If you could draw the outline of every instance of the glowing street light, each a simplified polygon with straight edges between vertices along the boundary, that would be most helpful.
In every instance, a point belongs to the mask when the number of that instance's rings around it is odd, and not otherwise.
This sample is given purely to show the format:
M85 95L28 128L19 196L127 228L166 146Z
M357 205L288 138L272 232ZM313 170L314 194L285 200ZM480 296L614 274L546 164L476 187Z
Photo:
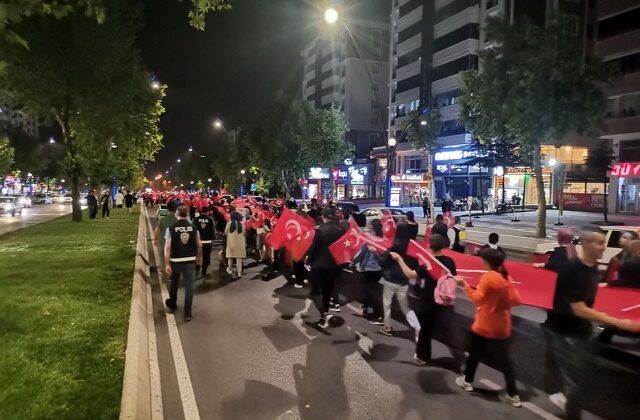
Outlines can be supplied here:
M420 123L421 126L425 126L427 125L427 121L426 120L422 120Z
M194 183L194 181L190 181L190 184L193 185Z
M65 183L65 179L61 179L61 181L60 179L61 183Z
M160 83L157 81L152 81L151 84L152 89L155 89L156 90L160 89Z
M180 163L181 161L180 157L179 159L178 157L177 162Z
M193 151L193 146L189 146L189 147L188 151L191 152Z
M208 178L207 180L209 183L212 182L212 178Z
M224 127L222 120L218 119L215 119L213 123L213 127L216 129L223 129Z
M240 172L243 176L246 172L243 168Z
M395 138L394 139L393 137L388 139L388 145L389 147L393 147L396 146L397 142Z
M558 161L554 158L550 158L552 159L549 159L549 166L553 167L556 166L557 162Z
M334 8L330 8L325 11L324 17L326 21L330 24L333 24L337 22L338 18L338 13Z
M112 142L111 144L111 148L114 149L118 147L117 144L116 144Z
M56 142L54 137L50 137L48 141L50 144L54 144Z

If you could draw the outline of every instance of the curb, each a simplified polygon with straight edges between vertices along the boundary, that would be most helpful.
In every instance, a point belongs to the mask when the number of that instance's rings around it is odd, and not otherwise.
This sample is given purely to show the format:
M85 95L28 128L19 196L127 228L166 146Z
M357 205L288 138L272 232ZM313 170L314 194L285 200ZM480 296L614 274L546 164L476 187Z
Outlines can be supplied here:
M163 418L162 398L161 394L154 319L150 279L150 272L149 253L146 229L145 211L141 207L136 249L135 262L133 277L129 324L125 360L125 364L120 412L119 419L133 419L154 420Z

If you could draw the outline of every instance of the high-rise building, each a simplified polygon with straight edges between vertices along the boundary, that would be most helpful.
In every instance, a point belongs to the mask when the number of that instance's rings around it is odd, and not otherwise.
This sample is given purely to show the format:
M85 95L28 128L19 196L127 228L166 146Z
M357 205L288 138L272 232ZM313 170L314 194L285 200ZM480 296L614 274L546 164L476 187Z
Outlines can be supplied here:
M435 196L440 199L448 196L462 198L468 195L487 195L494 186L491 169L463 165L469 158L466 144L471 136L457 119L460 111L458 99L461 94L460 75L462 71L478 68L478 52L489 45L483 28L489 17L503 15L515 22L524 17L535 23L543 25L550 11L557 11L569 17L568 22L574 22L577 35L585 33L587 0L393 0L391 20L392 30L392 48L389 117L390 136L399 137L410 112L426 107L440 112L443 126L438 140L442 149L433 156ZM400 142L396 148L393 164L396 188L401 188L403 201L425 195L429 182L426 176L427 158L414 150L409 143ZM524 193L524 173L519 173L520 180L511 180L514 187L508 195ZM386 168L384 147L373 151L379 159L381 169ZM528 195L535 200L536 191L530 189Z
M595 48L595 53L620 72L612 87L606 87L606 93L609 98L606 119L607 132L601 137L612 140L614 153L619 158L611 173L609 201L609 210L613 212L640 214L640 3L636 0L601 0L596 3L597 24Z

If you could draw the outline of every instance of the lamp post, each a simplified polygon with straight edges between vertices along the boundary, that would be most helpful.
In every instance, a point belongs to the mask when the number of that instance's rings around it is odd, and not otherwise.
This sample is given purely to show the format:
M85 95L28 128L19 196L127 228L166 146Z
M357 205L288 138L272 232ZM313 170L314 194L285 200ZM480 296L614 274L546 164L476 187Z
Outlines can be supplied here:
M392 149L395 153L395 147L397 143L396 138L390 137L387 142L386 153L386 206L390 208L391 202L391 197L390 197L392 182L392 159L395 159L391 155Z

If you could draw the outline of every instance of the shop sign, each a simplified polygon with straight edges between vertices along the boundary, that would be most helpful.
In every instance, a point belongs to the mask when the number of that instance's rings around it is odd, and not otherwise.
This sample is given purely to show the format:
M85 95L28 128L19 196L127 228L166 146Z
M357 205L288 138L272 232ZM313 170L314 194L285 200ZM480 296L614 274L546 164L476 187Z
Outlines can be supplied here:
M506 174L509 175L523 175L528 174L533 175L533 171L529 168L521 167L508 167L507 170ZM553 168L551 167L543 167L541 171L545 174L549 174L553 172Z
M426 179L424 174L403 174L401 175L393 175L392 177L392 181L399 182L421 182Z
M350 181L351 185L365 185L366 181L366 177L368 174L368 170L367 166L350 166L348 169Z
M336 168L336 169L333 170L332 174L335 181L346 180L348 176L348 172L344 170L341 170Z
M604 210L604 194L573 193L563 193L562 202L563 200L563 208L567 210L592 211L600 211Z
M612 166L611 171L611 176L624 176L622 177L631 176L637 176L640 172L640 163L631 163L626 162L622 163L617 163Z
M435 172L442 173L448 173L449 171L449 165L447 164L438 164L434 165Z
M446 161L466 159L476 157L479 155L478 151L470 150L458 149L460 150L450 150L438 152L434 156L434 161L438 162L439 161Z
M467 173L467 166L465 165L456 165L452 164L451 167L451 173Z
M396 187L392 187L390 190L390 206L393 207L398 207L400 206L400 202L401 188Z
M329 179L330 175L327 169L315 167L311 168L310 167L309 175L309 179Z

